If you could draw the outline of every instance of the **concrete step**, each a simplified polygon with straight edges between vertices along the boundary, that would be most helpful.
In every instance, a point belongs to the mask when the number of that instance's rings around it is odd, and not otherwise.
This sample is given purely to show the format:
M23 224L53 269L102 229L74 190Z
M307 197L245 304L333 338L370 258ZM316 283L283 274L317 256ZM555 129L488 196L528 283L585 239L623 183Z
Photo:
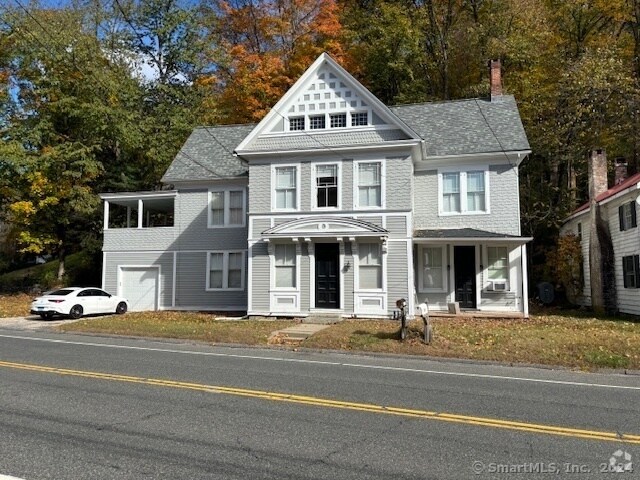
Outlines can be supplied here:
M344 318L335 314L312 314L308 316L301 319L303 324L311 324L326 325L335 324L343 321Z
M269 338L269 343L299 343L315 333L329 327L328 323L324 325L316 324L302 323L285 329L272 332Z

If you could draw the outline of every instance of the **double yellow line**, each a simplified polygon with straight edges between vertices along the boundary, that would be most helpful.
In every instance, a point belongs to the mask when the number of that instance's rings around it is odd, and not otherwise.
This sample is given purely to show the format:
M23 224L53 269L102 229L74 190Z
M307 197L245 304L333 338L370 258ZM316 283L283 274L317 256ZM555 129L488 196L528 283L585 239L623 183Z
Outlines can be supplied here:
M231 395L298 404L400 416L512 430L601 441L623 442L629 444L640 444L640 435L626 434L611 432L569 428L549 425L502 420L485 417L479 417L423 410L410 409L372 404L340 401L307 396L220 386L114 374L60 368L29 364L0 361L0 367L70 376L175 388Z

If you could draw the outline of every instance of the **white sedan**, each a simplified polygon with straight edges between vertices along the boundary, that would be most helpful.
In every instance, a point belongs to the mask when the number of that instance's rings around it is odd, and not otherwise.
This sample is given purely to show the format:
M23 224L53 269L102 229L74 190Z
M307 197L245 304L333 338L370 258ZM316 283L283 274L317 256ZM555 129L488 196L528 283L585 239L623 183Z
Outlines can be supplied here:
M39 315L44 319L50 319L57 315L64 315L76 319L85 315L111 313L124 314L128 309L128 302L125 298L112 295L101 289L93 288L68 287L46 293L42 296L35 298L31 304L30 313Z

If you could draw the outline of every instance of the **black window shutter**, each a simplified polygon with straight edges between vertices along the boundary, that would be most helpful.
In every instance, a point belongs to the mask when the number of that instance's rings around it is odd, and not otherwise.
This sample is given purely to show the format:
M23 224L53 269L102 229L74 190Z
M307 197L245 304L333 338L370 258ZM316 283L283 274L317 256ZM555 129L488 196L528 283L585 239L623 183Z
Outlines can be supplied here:
M633 285L637 288L640 288L640 256L638 255L634 255L633 258L634 263L635 281L635 285Z
M624 231L625 230L624 225L624 205L620 205L619 208L619 221L620 231Z
M635 227L637 226L636 213L636 207L635 200L634 202L630 202L630 206L631 212L632 223L631 227Z
M628 268L628 264L627 261L628 257L624 257L622 258L623 276L623 284L624 288L628 288L628 282L627 278L628 278L627 272Z

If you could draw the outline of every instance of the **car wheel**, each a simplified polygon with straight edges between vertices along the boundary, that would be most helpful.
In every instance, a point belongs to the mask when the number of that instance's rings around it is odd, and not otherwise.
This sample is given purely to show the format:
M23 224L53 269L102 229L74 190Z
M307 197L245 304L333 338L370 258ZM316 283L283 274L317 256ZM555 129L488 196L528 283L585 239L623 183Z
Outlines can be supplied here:
M42 319L46 319L46 314L44 313L40 313L39 315L41 318Z
M43 313L43 318L49 320L53 319L54 315L54 313L52 312L48 312L44 314Z
M121 302L117 305L116 309L116 313L119 314L123 314L127 312L127 305L125 302Z
M83 313L83 307L79 305L75 305L70 309L69 316L73 319L77 319L81 317Z

